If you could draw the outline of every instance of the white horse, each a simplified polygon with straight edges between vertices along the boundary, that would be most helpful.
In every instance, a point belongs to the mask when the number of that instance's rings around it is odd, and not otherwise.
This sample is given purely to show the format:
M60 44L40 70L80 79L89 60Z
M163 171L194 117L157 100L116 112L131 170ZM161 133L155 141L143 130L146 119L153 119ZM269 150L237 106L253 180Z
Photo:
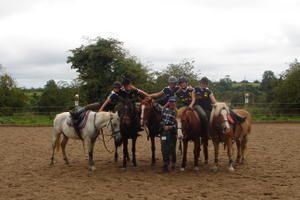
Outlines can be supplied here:
M83 140L83 144L87 144L88 150L88 161L89 169L93 171L95 169L93 157L93 151L95 142L99 134L100 129L106 127L110 131L111 131L113 135L120 132L120 128L119 118L117 114L108 112L94 112L90 111L88 117L85 127L80 131L82 140ZM75 139L80 140L80 139L74 128L67 124L68 120L70 120L71 116L69 112L62 112L64 113L57 114L54 120L53 126L52 145L52 151L53 149L50 165L53 165L55 149L59 150L60 136L63 136L61 143L63 158L66 164L69 164L66 154L65 150L68 139Z

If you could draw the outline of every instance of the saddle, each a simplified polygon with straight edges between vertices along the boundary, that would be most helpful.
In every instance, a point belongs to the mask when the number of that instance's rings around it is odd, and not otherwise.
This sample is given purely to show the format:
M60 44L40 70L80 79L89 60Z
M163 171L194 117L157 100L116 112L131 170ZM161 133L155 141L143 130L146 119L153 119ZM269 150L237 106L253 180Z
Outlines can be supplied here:
M67 122L68 126L73 127L74 127L75 130L79 138L82 139L80 132L80 130L84 128L87 122L90 111L88 109L87 111L83 110L84 111L76 113L70 112L71 117L69 118Z

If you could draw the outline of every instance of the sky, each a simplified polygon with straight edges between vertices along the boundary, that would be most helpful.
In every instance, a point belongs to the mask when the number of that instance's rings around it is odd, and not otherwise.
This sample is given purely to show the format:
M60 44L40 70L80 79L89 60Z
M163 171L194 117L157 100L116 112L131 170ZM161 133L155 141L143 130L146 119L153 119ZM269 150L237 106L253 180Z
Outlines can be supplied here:
M49 79L70 81L78 76L66 61L70 50L86 43L86 38L95 38L99 36L105 38L111 37L122 41L126 49L143 63L153 70L161 70L171 63L177 63L187 59L195 61L195 71L214 80L218 80L226 75L230 75L231 79L238 81L246 79L250 81L261 80L264 71L272 69L277 75L287 69L289 64L296 59L300 59L300 0L150 0L56 0L0 0L0 63L4 67L4 71L12 76L20 87L43 87Z

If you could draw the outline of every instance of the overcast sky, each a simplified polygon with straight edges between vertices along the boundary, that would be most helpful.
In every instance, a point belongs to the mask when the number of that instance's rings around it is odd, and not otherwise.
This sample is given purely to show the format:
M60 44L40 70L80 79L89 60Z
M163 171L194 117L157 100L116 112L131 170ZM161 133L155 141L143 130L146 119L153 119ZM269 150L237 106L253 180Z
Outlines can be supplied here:
M148 65L155 70L161 70L170 63L177 63L184 59L195 59L196 70L216 81L228 74L234 80L260 80L265 70L271 70L278 74L288 68L288 64L296 58L300 59L300 0L153 0L56 0L0 0L0 62L8 73L13 76L20 87L42 87L49 79L70 81L78 76L65 61L69 50L77 47L85 42L84 37L94 38L100 36L105 38L112 37L124 42L124 47L129 50L131 54L137 56L141 62Z

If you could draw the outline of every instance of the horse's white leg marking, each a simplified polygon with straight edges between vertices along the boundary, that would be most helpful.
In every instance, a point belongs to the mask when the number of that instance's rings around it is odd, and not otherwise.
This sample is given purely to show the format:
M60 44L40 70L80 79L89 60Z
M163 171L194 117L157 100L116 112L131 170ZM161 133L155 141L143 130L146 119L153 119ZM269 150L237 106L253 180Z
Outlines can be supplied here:
M177 118L176 121L177 119L177 125L178 127L177 128L178 138L181 139L183 138L182 128L182 124L181 119Z
M145 105L142 105L141 108L141 112L140 121L140 125L143 126L144 124L144 120L143 122L144 116Z

